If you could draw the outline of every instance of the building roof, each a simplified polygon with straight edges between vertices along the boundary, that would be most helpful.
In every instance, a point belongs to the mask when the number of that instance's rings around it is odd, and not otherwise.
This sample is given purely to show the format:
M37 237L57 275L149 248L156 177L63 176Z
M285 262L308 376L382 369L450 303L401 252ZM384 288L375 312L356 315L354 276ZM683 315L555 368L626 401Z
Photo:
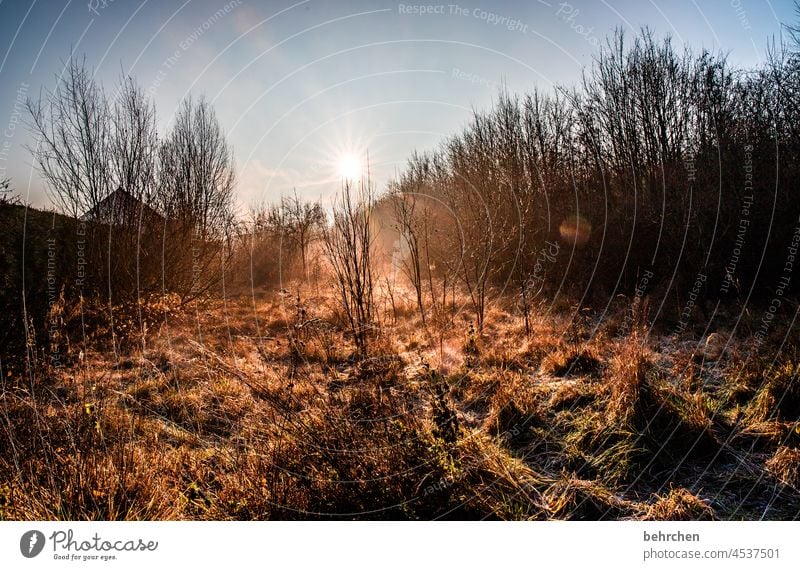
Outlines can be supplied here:
M126 190L121 187L114 191L89 210L80 219L84 221L93 221L115 226L137 225L141 222L159 220L163 221L164 217L152 207L146 204Z

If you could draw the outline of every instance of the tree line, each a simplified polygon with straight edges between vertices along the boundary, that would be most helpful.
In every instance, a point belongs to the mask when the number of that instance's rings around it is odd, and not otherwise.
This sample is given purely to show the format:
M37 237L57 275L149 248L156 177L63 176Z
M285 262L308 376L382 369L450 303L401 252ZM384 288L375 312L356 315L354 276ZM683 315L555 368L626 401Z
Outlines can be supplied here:
M784 267L796 228L800 227L797 186L800 151L800 54L785 45L773 46L764 65L750 70L732 68L724 55L675 48L669 37L659 40L647 28L630 41L621 30L610 38L575 87L513 95L503 89L489 111L476 111L468 125L431 152L414 154L391 189L397 218L409 252L403 269L416 292L416 302L421 313L436 309L444 280L457 281L469 296L479 327L484 321L487 299L502 292L515 294L526 319L532 306L563 292L585 302L603 304L616 295L654 295L681 308L700 275L703 299L757 298L769 295Z
M106 91L83 62L72 58L54 89L27 103L35 144L29 147L52 199L61 212L82 222L85 237L88 275L86 295L105 292L119 302L144 291L176 292L185 300L205 293L214 286L229 254L225 247L233 222L233 195L235 179L233 155L212 106L204 99L185 98L176 111L170 130L161 137L157 131L155 106L132 77L123 76L112 93Z

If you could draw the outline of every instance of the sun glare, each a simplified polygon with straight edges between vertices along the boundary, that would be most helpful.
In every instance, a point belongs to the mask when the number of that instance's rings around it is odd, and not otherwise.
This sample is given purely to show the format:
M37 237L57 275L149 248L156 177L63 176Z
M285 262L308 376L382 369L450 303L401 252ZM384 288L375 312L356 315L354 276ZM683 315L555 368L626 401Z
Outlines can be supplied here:
M344 155L338 159L338 172L341 177L345 179L356 179L360 177L361 173L361 165L359 160L354 155Z

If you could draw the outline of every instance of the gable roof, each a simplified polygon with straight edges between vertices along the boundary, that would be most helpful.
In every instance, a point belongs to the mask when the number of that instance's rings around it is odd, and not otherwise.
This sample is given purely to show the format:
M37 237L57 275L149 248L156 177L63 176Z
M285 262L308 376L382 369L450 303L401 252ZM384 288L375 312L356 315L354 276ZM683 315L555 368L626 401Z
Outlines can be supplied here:
M121 186L107 196L82 216L81 221L93 221L115 226L136 225L140 222L157 220L163 221L164 217L152 207L147 205L123 188Z

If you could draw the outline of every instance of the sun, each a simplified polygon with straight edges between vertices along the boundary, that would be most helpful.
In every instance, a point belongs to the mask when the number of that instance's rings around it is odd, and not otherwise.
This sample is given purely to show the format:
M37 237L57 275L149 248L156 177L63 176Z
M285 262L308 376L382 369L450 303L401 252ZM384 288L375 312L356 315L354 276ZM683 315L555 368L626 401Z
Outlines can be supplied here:
M358 158L351 154L347 154L340 157L337 162L337 169L340 176L345 179L356 179L360 177L361 173L361 164Z

